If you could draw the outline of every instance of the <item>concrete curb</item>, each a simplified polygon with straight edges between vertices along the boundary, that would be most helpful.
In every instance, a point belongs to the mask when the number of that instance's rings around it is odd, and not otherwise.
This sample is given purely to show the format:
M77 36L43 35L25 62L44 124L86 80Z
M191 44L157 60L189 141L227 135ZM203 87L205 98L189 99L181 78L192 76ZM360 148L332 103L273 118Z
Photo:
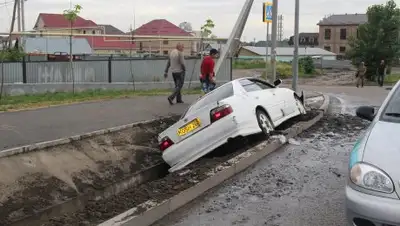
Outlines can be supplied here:
M207 191L233 176L239 173L260 160L269 154L277 150L286 144L290 138L292 138L309 128L321 119L327 110L329 103L329 96L324 95L324 101L320 108L321 112L312 120L305 122L300 122L285 131L285 142L277 142L269 143L266 141L252 148L241 154L243 157L238 161L231 161L235 163L218 171L213 175L193 186L167 200L158 204L151 201L146 202L119 215L97 226L148 226L156 222L165 216L200 196ZM145 208L148 210L136 216L135 212L141 208Z
M154 119L127 124L119 126L106 129L99 130L83 134L55 140L42 142L37 143L13 148L0 151L0 158L2 158L20 154L37 151L51 147L67 144L72 142L89 138L110 133L115 132L145 124L151 123L163 119L169 119L175 116L169 115L171 116L161 117Z

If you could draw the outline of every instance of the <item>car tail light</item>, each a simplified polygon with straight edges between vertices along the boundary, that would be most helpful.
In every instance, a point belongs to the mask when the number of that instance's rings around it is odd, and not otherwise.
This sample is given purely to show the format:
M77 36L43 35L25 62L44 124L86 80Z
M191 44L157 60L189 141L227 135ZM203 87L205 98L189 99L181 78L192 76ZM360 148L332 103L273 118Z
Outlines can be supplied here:
M211 116L211 123L216 121L232 113L233 111L232 107L230 105L226 104L211 110L210 114Z
M161 151L165 151L167 148L171 147L174 143L170 138L166 137L164 137L159 144L159 147Z

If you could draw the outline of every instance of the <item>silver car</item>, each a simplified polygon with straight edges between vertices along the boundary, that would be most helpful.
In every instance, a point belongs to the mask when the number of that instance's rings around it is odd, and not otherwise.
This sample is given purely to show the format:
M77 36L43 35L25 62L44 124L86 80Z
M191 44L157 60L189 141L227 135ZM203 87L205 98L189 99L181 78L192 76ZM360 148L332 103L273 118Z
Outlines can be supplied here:
M392 89L384 101L380 108L376 113L373 107L363 106L358 108L356 112L357 116L372 122L367 131L356 143L350 155L349 164L349 176L346 188L346 210L348 225L357 226L383 226L400 225L400 80Z

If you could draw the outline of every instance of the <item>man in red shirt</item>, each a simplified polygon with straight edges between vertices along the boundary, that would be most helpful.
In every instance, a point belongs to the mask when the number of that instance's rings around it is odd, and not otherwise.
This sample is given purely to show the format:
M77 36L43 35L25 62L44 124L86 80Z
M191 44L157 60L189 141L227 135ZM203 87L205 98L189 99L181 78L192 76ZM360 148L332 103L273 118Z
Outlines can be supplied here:
M205 56L203 59L201 66L201 70L200 81L202 85L202 89L204 93L208 93L214 89L216 85L215 81L215 77L214 68L215 64L214 60L217 56L219 52L215 49L211 49L210 52L209 56Z

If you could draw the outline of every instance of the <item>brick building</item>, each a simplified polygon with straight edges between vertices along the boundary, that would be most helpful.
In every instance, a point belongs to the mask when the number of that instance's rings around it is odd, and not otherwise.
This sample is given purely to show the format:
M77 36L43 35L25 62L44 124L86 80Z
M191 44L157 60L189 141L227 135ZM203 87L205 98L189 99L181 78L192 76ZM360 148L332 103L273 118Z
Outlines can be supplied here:
M344 56L349 47L348 44L348 39L350 36L357 37L358 35L358 26L367 22L367 18L366 14L342 14L340 15L332 15L323 19L317 24L319 27L319 46L324 49L335 53Z

